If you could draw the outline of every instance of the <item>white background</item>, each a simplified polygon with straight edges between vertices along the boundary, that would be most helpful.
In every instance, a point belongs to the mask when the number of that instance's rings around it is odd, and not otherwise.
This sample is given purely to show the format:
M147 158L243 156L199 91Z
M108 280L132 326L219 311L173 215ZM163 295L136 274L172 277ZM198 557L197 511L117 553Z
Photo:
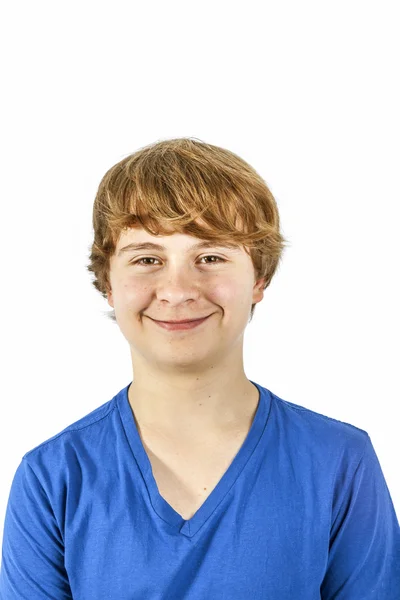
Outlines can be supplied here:
M103 315L110 307L93 286L86 268L92 237L92 204L101 177L113 164L146 144L172 137L193 136L236 152L258 170L276 196L284 235L290 243L280 267L245 333L245 374L284 399L367 430L378 456L398 515L400 502L398 413L400 402L399 363L399 155L400 123L398 3L386 1L220 2L80 2L12 2L2 11L1 182L1 422L0 441L1 471L0 508L1 533L11 481L23 454L110 399L132 379L129 347L119 328Z

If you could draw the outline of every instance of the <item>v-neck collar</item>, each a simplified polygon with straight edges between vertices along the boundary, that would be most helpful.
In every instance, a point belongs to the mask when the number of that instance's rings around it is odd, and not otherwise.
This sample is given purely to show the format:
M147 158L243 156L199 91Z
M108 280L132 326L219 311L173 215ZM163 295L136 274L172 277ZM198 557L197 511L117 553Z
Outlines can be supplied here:
M256 412L250 429L240 449L224 474L204 502L190 519L186 520L176 511L172 507L160 494L153 474L151 464L140 437L129 401L128 392L131 382L117 394L116 399L118 408L129 444L145 483L154 510L160 518L175 528L182 534L188 537L194 536L214 511L231 488L245 467L260 439L265 427L271 404L271 396L269 390L250 380L249 381L259 390L259 400Z

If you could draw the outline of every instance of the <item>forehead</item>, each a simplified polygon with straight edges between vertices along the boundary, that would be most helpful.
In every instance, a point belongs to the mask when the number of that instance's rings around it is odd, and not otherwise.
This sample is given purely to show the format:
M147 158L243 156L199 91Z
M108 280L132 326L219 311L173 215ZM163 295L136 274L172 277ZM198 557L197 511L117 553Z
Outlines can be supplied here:
M116 255L120 256L136 250L150 250L165 251L172 249L185 252L193 249L197 250L211 248L224 248L232 252L240 253L244 251L242 247L232 242L225 242L209 241L187 234L179 233L175 232L170 235L161 235L155 236L147 232L143 227L138 228L132 228L122 232L116 247Z

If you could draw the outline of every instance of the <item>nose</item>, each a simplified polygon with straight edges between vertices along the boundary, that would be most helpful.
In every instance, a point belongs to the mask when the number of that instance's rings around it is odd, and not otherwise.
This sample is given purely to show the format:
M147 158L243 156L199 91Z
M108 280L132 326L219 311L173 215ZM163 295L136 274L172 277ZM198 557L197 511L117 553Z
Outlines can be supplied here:
M171 304L179 304L191 300L197 300L201 294L201 282L199 279L200 275L196 275L193 271L188 268L171 267L163 273L156 286L156 296L159 301L167 301Z

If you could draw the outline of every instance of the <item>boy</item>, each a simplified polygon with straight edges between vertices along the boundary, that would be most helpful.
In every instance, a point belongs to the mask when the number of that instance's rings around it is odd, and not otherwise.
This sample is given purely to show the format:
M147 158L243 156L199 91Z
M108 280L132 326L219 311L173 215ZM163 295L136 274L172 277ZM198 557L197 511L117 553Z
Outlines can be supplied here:
M102 178L93 208L94 239L88 270L96 275L93 284L114 310L112 315L130 346L134 379L109 401L24 455L13 480L5 519L0 590L2 600L21 598L148 600L164 599L385 600L400 600L400 528L386 483L368 433L358 428L281 399L266 388L246 378L243 366L243 333L277 268L284 249L276 203L264 180L246 163L230 151L195 140L184 138L163 141L144 148L113 166Z

